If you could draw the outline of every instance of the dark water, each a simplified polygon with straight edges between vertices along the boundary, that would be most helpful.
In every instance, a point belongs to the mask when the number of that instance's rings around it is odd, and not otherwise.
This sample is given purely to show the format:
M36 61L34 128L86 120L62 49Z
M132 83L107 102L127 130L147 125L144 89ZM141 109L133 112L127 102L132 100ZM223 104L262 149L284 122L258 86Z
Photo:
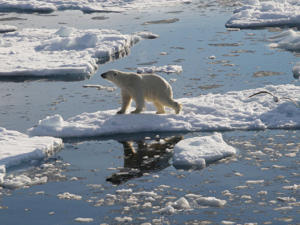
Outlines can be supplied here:
M78 224L74 219L78 217L94 218L89 224L124 224L117 217L129 217L127 224L141 224L147 222L153 224L221 224L221 221L231 221L236 223L281 224L300 224L300 216L299 189L287 189L286 186L299 185L299 162L300 134L299 130L267 130L258 132L248 131L223 132L223 137L226 142L238 149L238 156L220 161L201 170L178 170L171 165L173 147L179 139L210 134L204 133L141 134L132 136L118 136L94 139L73 139L65 140L65 147L46 163L53 165L53 170L41 168L42 162L33 167L27 166L21 172L34 176L47 173L50 181L46 184L18 190L0 190L0 224ZM0 18L22 18L22 20L8 20L4 23L24 27L37 27L58 28L63 25L85 28L117 29L124 33L147 30L160 35L158 39L142 41L132 48L128 56L100 66L96 74L88 80L67 82L59 80L36 80L0 81L0 123L3 127L24 132L46 116L58 113L65 118L85 112L93 112L99 110L115 109L119 107L119 92L105 92L81 87L86 84L111 85L98 76L103 72L110 69L130 70L142 65L152 64L159 66L169 64L182 65L184 71L180 74L160 74L168 80L177 79L172 84L176 98L262 87L268 84L300 84L292 78L292 62L299 61L293 53L269 49L266 39L275 34L271 29L255 30L227 31L223 25L230 16L233 8L216 5L190 4L174 8L162 8L156 11L142 12L83 14L76 11L57 12L49 15L7 13ZM186 194L194 194L219 198L228 201L224 207L204 207L195 204L192 210L179 211L173 214L157 213L157 211ZM131 194L140 191L153 191L161 197L152 198L138 195L133 202ZM73 200L59 199L56 195L65 192L82 196L82 200ZM132 193L117 194L116 190L132 188ZM173 23L162 23L162 21L171 19ZM217 58L213 60L208 58L213 55ZM96 20L96 16L106 18ZM15 168L11 173L19 173ZM168 52L162 56L160 52Z

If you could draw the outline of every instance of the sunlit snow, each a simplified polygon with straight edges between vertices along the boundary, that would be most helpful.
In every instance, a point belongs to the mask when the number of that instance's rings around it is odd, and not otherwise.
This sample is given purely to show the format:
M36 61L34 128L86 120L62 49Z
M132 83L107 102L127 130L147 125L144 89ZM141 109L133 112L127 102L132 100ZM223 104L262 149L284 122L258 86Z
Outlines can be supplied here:
M253 89L241 91L234 91L223 94L209 94L191 98L182 98L177 100L183 105L183 111L179 114L174 114L170 111L166 114L158 115L148 107L151 111L146 111L140 114L134 114L116 115L117 109L87 113L85 112L65 120L61 115L51 115L39 121L37 125L28 130L30 135L34 135L62 137L86 137L127 133L150 132L195 131L214 131L237 130L287 129L296 128L300 128L300 109L295 103L300 102L300 86L289 85L267 86L264 88ZM280 101L274 102L272 96L263 94L249 98L249 96L262 90L267 90L277 96ZM287 100L291 98L294 102Z

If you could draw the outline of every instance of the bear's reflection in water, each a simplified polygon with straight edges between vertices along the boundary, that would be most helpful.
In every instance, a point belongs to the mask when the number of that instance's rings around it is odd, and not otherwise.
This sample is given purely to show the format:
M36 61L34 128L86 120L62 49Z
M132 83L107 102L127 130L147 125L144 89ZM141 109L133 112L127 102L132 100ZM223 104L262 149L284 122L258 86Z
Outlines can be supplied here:
M118 172L111 175L106 180L114 184L120 184L129 180L133 178L143 176L144 173L162 170L170 165L170 159L173 153L173 149L176 143L177 143L184 138L181 136L173 136L165 138L153 140L123 141L118 141L123 145L124 151L124 167Z

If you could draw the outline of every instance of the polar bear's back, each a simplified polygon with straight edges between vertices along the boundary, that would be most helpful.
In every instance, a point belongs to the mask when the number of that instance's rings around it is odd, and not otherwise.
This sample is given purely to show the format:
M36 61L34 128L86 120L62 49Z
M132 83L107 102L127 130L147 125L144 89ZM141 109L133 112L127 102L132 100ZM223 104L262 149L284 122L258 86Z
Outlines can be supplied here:
M142 85L144 90L143 90L146 97L152 98L155 97L159 97L156 95L160 95L171 97L173 96L172 89L170 85L164 78L159 76L155 74L141 74L142 80Z

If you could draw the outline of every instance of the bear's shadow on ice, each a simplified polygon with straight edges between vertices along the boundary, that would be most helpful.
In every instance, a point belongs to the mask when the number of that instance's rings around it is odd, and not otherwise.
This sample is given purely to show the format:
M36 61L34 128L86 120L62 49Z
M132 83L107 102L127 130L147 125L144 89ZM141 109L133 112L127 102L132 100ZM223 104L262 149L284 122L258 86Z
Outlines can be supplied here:
M124 165L122 169L108 177L106 180L114 184L120 184L125 182L133 178L141 177L145 173L159 171L170 166L170 160L173 154L173 148L179 141L183 139L183 136L178 135L160 139L159 137L155 140L132 140L134 141L126 140L118 140L123 145L124 155Z

